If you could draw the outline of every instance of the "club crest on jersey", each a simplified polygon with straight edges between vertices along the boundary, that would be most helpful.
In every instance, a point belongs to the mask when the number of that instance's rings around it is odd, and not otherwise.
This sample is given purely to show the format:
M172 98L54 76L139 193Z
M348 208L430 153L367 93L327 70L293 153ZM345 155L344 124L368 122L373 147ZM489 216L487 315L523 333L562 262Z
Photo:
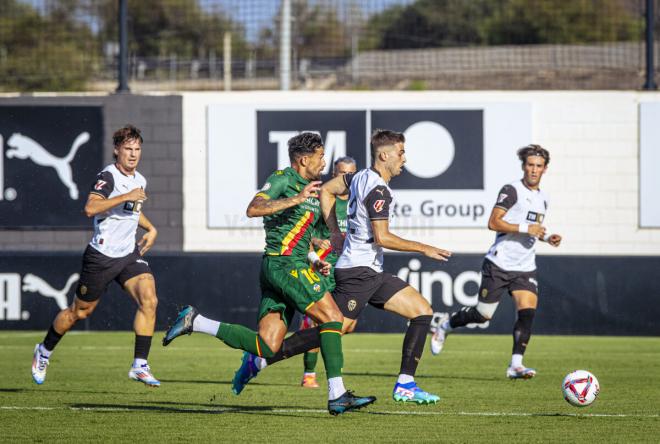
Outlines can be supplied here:
M381 199L374 201L373 207L376 212L380 212L382 211L385 204L385 200Z
M102 180L98 180L94 187L94 189L98 191L102 190L102 189L107 183L107 181Z
M544 214L529 211L527 215L526 220L533 223L542 223L544 218Z
M321 288L322 287L318 284L315 284L313 287L314 291L316 292L320 292Z

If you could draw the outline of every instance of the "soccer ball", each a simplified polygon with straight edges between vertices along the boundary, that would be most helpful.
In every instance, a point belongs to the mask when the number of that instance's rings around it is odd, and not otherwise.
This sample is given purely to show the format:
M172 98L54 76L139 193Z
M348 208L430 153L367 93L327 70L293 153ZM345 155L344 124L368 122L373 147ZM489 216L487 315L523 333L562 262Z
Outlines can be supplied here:
M562 388L564 399L570 404L577 407L586 407L594 402L600 391L599 383L596 377L591 373L585 370L577 370L568 374L564 379L562 384Z

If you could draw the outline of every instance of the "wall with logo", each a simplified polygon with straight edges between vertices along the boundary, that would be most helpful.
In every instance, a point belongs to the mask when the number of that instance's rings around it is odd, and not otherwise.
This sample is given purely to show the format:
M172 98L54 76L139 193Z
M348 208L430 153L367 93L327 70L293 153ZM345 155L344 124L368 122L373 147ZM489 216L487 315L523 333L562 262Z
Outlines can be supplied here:
M540 309L534 323L535 333L547 334L660 335L660 304L651 303L660 293L660 281L651 279L631 279L630 276L652 276L660 268L660 258L642 257L628 258L623 264L617 257L543 256L538 259L539 271ZM157 329L162 330L173 320L180 306L192 304L211 318L255 327L259 300L258 275L261 257L258 253L187 253L183 254L154 254L147 257L156 277L159 300ZM79 276L80 258L77 253L0 253L0 329L46 330L59 310L71 302ZM450 263L442 265L428 259L402 254L388 254L385 261L387 270L419 289L432 305L436 314L456 311L463 305L476 305L482 255L456 255ZM91 318L82 322L77 328L97 330L131 330L136 307L134 302L112 282L109 289ZM367 306L360 319L358 331L381 332L400 332L406 329L406 320ZM504 298L493 321L483 326L469 326L466 332L510 333L514 319L513 304L509 298Z
M82 210L97 173L112 160L112 133L128 122L141 128L144 139L143 156L139 169L146 177L148 198L144 207L145 213L159 229L159 237L154 248L161 251L180 251L182 247L182 157L181 98L177 96L111 95L103 96L72 95L26 97L3 95L0 99L0 244L3 250L74 251L81 253L91 234L91 220L85 217Z
M515 152L518 147L534 141L550 149L552 159L541 186L551 199L546 226L565 237L563 244L558 250L541 243L540 254L599 255L660 255L660 228L641 227L639 146L640 102L660 102L659 93L623 92L398 92L376 93L352 92L311 92L187 93L183 94L184 202L184 251L260 251L264 243L259 219L247 219L243 212L253 194L259 189L268 172L287 164L285 143L296 131L315 130L325 137L327 162L343 154L353 155L363 167L369 160L367 145L369 131L380 126L406 132L408 162L405 172L390 183L398 200L395 225L397 233L464 253L484 253L494 236L484 227L500 186L523 176Z

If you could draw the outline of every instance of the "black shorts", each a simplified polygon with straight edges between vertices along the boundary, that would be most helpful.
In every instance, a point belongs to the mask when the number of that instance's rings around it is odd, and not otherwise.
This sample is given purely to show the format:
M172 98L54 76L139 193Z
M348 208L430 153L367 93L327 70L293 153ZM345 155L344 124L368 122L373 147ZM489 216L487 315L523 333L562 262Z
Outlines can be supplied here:
M369 267L361 267L334 269L336 286L332 294L334 299L343 315L350 319L357 319L365 306L369 304L382 310L387 301L398 292L409 285L396 276L387 273L377 272Z
M128 280L138 275L145 273L153 274L150 267L140 254L137 245L134 251L126 256L118 258L110 257L105 255L88 245L83 255L82 270L76 291L76 295L79 299L87 302L91 302L100 298L106 290L109 283L114 280L123 287L124 283Z
M500 301L503 294L512 292L518 290L526 290L538 295L538 284L536 270L529 272L508 271L504 270L486 258L483 263L481 272L482 276L481 283L479 290L479 302L488 303L495 303Z

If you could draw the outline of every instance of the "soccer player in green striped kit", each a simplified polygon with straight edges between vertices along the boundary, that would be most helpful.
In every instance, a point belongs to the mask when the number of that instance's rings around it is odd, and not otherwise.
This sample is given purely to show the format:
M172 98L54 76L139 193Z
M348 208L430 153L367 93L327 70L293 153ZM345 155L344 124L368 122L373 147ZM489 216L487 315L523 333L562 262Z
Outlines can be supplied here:
M288 140L288 150L291 166L271 174L262 188L251 201L246 211L247 217L262 217L266 234L266 244L260 275L262 297L259 309L258 332L239 325L220 322L204 317L193 306L188 306L179 312L174 324L169 328L163 340L164 347L179 336L196 332L204 333L217 337L230 347L245 350L241 374L258 373L254 357L269 358L279 351L295 311L308 315L319 325L320 346L328 379L328 412L335 415L366 406L374 402L376 397L359 397L345 389L342 376L343 356L341 339L343 316L326 287L326 282L318 276L317 272L327 275L330 271L330 264L317 258L311 247L312 232L323 218L317 193L320 187L320 175L325 166L323 141L317 133L304 132ZM234 393L239 394L244 385L233 381Z
M312 239L312 244L317 250L317 254L319 258L331 264L332 268L328 276L322 276L326 281L328 293L333 291L335 286L334 275L334 267L338 259L338 253L332 250L330 243L330 232L324 220L320 220L315 236ZM304 353L304 371L301 386L307 388L319 388L316 378L315 368L318 358L319 349L317 348ZM346 156L336 159L333 165L333 169L332 178L349 173L355 173L357 169L356 161L351 157ZM337 196L335 210L337 221L341 232L345 234L347 227L347 206L349 195ZM310 317L305 315L302 320L300 330L316 327L316 325Z

